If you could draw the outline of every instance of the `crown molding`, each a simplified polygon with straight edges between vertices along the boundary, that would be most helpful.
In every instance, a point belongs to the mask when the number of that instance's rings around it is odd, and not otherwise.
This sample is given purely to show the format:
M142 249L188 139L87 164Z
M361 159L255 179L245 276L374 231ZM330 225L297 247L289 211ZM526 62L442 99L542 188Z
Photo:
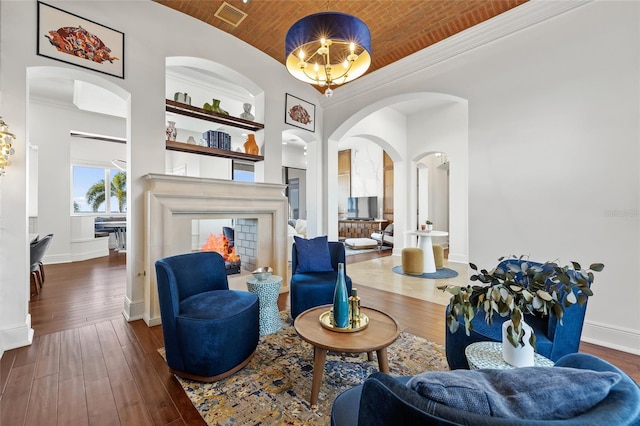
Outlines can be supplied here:
M571 0L561 1L539 0L530 1L465 30L437 43L362 77L357 80L335 90L331 98L321 97L320 103L323 108L335 106L345 102L350 102L352 97L361 95L390 84L413 74L490 43L589 3L594 0Z

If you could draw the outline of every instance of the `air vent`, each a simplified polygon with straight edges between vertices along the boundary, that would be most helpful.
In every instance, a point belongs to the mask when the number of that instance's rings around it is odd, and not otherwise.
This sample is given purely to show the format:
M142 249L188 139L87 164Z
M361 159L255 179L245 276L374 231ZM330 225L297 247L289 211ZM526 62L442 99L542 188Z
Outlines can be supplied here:
M223 2L214 15L218 18L236 27L247 17L247 14L231 5L226 2Z

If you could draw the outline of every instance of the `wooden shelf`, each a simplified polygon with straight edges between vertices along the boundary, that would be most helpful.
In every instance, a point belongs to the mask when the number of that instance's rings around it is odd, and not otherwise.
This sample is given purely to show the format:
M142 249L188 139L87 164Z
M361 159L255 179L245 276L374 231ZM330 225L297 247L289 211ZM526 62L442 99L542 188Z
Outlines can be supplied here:
M264 129L264 124L251 121L236 117L212 112L186 104L167 99L166 100L166 111L199 119L252 131L256 131Z
M166 149L175 151L205 155L231 159L250 161L255 162L264 160L264 156L248 154L247 153L234 151L217 149L208 147L167 140L166 143Z

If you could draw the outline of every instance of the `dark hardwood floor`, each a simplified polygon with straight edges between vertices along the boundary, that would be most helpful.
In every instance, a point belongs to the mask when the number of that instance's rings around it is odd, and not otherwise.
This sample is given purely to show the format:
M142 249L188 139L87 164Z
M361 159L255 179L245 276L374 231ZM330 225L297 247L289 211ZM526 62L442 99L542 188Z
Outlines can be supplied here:
M157 351L163 344L161 326L148 328L143 321L126 322L121 314L125 289L125 255L112 254L108 257L70 264L46 265L46 282L41 292L29 303L35 335L33 345L5 352L0 362L0 426L31 425L197 425L205 424ZM372 307L386 311L406 327L409 332L439 343L444 343L444 307L420 300L358 285L359 295ZM608 360L628 373L636 382L640 382L640 357L584 343L580 350ZM370 253L348 257L349 263L365 260L380 254ZM288 306L288 294L282 294L279 301L280 310Z

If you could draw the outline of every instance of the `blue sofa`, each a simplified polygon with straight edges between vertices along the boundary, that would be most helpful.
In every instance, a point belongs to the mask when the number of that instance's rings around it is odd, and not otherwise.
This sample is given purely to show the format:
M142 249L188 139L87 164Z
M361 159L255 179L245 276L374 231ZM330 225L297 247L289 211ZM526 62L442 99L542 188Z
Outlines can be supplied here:
M363 384L345 391L336 398L332 407L331 422L332 426L351 426L428 425L471 425L475 426L488 425L580 425L610 425L623 426L640 425L640 388L630 377L616 367L605 361L591 355L578 353L565 356L558 361L554 367L545 367L551 370L557 367L564 367L601 372L611 372L619 374L621 378L608 392L607 396L597 404L573 417L562 420L534 420L494 417L478 414L448 406L426 398L408 386L410 377L393 377L380 372L372 374ZM561 405L572 405L572 400L563 399L554 403ZM473 373L473 371L459 371L450 373Z
M259 337L259 300L256 294L245 291L229 290L224 260L221 255L215 252L195 252L160 259L155 264L160 308L167 363L171 372L187 379L208 382L219 380L236 372L249 362L257 346Z
M333 298L335 286L337 279L338 263L345 263L345 279L347 286L348 294L351 294L352 282L348 275L345 260L345 248L343 242L328 242L330 257L331 271L315 272L300 272L298 267L303 256L314 256L314 253L307 253L303 251L299 253L295 243L293 244L292 253L292 274L290 282L290 301L292 318L294 319L301 313L310 308L333 303Z
M565 309L562 326L555 316L545 316L525 314L525 322L533 328L536 338L536 352L555 362L565 355L578 352L583 325L586 312L587 302L582 305L575 304ZM451 369L469 369L465 354L465 348L475 342L487 341L502 342L502 324L510 317L501 317L495 313L492 325L488 325L485 319L484 312L478 312L471 322L473 326L469 336L466 335L463 317L459 318L461 326L452 334L445 323L445 343L447 360ZM497 267L506 269L509 263L519 264L526 260L508 259L499 263ZM540 263L526 261L530 265L543 265ZM449 314L448 307L445 314Z

